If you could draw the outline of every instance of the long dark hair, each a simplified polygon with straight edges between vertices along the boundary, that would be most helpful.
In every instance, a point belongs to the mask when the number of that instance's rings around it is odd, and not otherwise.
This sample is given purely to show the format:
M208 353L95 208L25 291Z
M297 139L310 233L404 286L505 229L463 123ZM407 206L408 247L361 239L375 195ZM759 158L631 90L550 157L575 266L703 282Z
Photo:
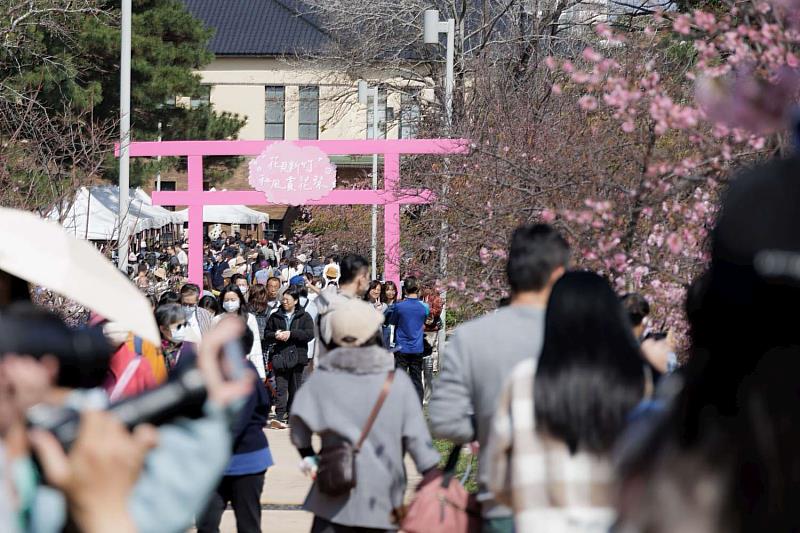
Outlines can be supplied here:
M382 287L381 298L382 303L388 303L388 299L386 294L387 288L392 287L395 293L394 301L391 303L396 303L398 300L400 295L396 285L393 281L389 280L384 282Z
M588 272L572 272L564 275L554 286L547 308L544 341L534 382L534 406L536 427L565 442L574 455L579 449L606 454L624 427L627 415L643 397L645 380L642 357L621 303L607 282L596 274Z
M225 297L227 293L232 292L236 294L240 302L240 306L236 313L240 316L245 317L249 311L247 304L242 294L237 285L230 283L221 290L217 300L220 302L220 307L224 312L224 303Z

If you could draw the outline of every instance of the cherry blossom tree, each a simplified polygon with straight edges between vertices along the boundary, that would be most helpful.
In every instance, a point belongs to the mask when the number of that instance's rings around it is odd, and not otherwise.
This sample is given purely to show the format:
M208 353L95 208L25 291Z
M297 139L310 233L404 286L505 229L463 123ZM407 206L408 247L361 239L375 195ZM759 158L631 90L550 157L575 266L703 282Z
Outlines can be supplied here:
M713 2L701 10L681 2L682 12L632 5L628 15L610 14L564 30L562 18L549 20L560 28L538 42L537 54L524 62L502 59L501 46L463 59L467 80L452 135L471 139L471 154L444 160L428 157L403 159L403 184L439 190L445 176L450 189L432 205L404 208L402 271L420 273L449 288L450 316L460 320L492 308L507 290L504 275L505 250L512 229L521 223L550 222L562 230L573 246L575 267L603 272L619 292L642 291L654 306L651 328L684 333L683 304L687 288L708 263L708 238L726 182L738 167L789 151L792 139L788 134L798 89L800 3L794 0ZM435 115L421 124L420 137L446 135ZM448 253L448 276L440 279L436 255L445 240ZM451 231L441 236L442 219Z

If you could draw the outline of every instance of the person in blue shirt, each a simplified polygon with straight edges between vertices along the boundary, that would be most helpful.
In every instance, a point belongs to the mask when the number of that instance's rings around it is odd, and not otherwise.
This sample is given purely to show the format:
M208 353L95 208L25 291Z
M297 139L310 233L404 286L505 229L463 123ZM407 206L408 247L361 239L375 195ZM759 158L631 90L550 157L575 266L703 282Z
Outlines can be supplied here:
M420 285L416 277L410 276L404 280L403 288L405 293L405 299L395 305L391 319L391 324L395 326L395 365L409 375L422 403L423 397L423 386L422 382L424 341L424 323L430 312L428 305L419 300Z

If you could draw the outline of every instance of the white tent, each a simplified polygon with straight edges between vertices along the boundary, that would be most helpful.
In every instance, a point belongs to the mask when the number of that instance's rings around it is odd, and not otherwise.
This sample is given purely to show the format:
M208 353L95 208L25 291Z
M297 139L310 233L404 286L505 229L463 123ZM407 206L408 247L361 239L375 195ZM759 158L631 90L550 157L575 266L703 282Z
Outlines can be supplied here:
M119 232L119 219L118 215L119 191L117 186L99 186L90 188L82 187L78 190L72 203L63 211L56 207L49 213L48 219L60 221L66 230L77 237L89 240L116 240ZM171 212L159 206L154 206L149 196L140 189L131 192L131 201L128 219L135 234L145 230L158 229L171 224L182 224L183 217L179 214Z
M232 224L256 224L269 222L269 214L258 211L243 205L205 205L203 208L203 223L209 223ZM188 221L188 209L180 210L174 213L181 216L183 221Z
M269 218L268 214L240 205L207 205L203 207L203 222L208 223L235 224L256 224L269 222ZM188 209L180 210L174 213L181 216L183 221L188 220Z

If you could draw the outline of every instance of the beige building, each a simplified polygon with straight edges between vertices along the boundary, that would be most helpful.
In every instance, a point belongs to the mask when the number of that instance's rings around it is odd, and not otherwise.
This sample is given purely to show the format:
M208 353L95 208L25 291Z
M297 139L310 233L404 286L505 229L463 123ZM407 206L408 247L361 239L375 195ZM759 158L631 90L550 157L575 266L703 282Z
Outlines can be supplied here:
M340 70L322 68L313 61L314 53L325 46L328 36L312 17L301 12L302 5L296 0L183 0L188 10L215 33L208 46L216 58L198 73L207 92L197 99L179 98L178 105L199 105L210 103L215 110L233 113L247 121L239 133L239 140L293 140L368 139L373 137L372 98L365 107L357 100L357 81ZM381 91L378 100L378 138L410 138L415 135L420 116L419 102L425 94L412 88L406 91ZM339 181L346 182L371 171L371 157L335 156L331 158L337 167ZM262 208L270 214L272 233L286 232L298 213L297 209L278 206ZM222 187L232 189L248 189L246 165L242 165ZM170 173L161 177L162 190L185 189L185 175ZM365 76L373 83L382 77L376 72L374 76ZM393 86L400 80L385 80Z
M341 69L322 67L313 60L325 46L329 37L299 0L184 0L188 10L216 33L208 44L216 59L199 73L203 84L209 87L208 99L216 110L232 112L246 119L246 124L240 132L240 138L248 140L279 139L287 140L310 139L372 139L372 101L366 106L359 105L356 92L357 80L350 77ZM413 136L419 117L419 95L412 89L404 92L382 92L378 99L379 137L396 139ZM372 83L384 77L384 72L366 76ZM396 87L399 80L382 80Z

